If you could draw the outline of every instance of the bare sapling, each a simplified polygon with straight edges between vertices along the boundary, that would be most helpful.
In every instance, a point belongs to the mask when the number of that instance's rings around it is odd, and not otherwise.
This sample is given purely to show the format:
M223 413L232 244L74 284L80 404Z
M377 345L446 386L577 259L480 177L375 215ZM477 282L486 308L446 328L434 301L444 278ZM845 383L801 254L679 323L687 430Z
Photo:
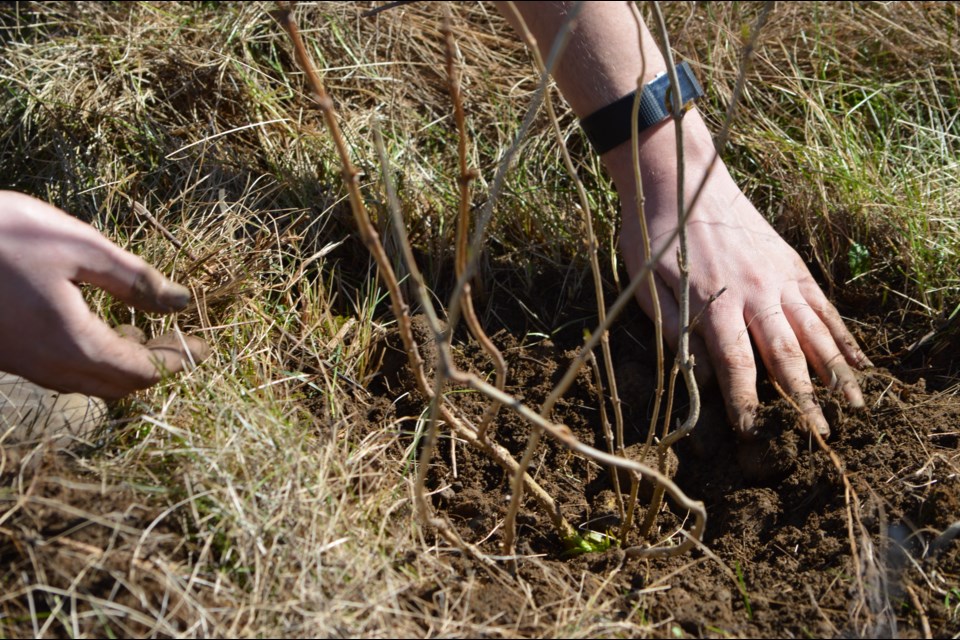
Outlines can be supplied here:
M409 365L421 394L432 402L436 394L427 380L418 346L413 337L409 311L390 261L373 226L362 199L357 180L358 172L350 160L349 153L340 131L334 106L324 87L306 50L290 8L283 5L275 15L290 36L297 62L304 71L311 92L320 109L340 158L344 183L347 188L352 211L363 241L377 263L380 274L387 287ZM405 228L399 223L397 230L399 244L412 276L417 283L422 305L431 323L438 349L437 380L454 379L455 370L449 352L449 333L442 331L412 254ZM478 430L464 417L457 417L450 406L438 400L430 413L438 412L445 422L457 435L482 451L512 475L519 466L511 454L499 444L478 437ZM524 481L527 488L550 518L555 528L566 538L576 533L563 517L554 501L529 475L524 475ZM438 530L450 542L469 551L473 555L480 555L474 548L467 546L446 523L441 522ZM417 482L418 508L423 518L433 524L438 524L429 518L430 509L424 497L423 480L422 476ZM421 468L426 467L433 449L425 446L428 455L421 458ZM393 198L395 212L400 210ZM459 293L455 291L455 300L459 299ZM432 444L428 433L427 444ZM505 394L514 403L518 402ZM463 382L458 376L455 381Z
M678 351L672 368L668 401L661 438L657 446L658 469L665 470L668 448L690 433L696 424L700 409L699 391L693 371L695 363L689 351L689 336L699 318L713 301L722 294L725 288L711 295L705 308L700 311L693 322L689 322L689 268L687 257L685 225L687 219L700 197L725 143L737 104L740 98L756 41L773 7L773 2L766 2L743 48L735 86L715 147L714 154L690 202L684 207L684 156L682 122L683 111L678 90L671 90L670 97L676 136L677 160L677 198L679 245L677 258L681 279L679 308L680 324ZM690 407L687 418L671 432L669 422L672 413L674 382L678 372L682 374L690 399ZM651 5L662 42L671 86L679 86L665 22L658 2L652 0ZM650 530L662 503L663 488L658 486L654 490L645 519L640 528L641 536L645 536ZM634 137L634 173L637 186L642 231L645 243L649 242L642 210L642 186L636 142ZM661 367L658 371L658 384L662 373ZM634 8L635 19L641 19ZM646 444L650 445L650 433ZM659 304L654 307L659 313Z
M599 320L603 322L606 308L602 286L602 279L597 256L598 244L592 221L593 216L584 187L566 149L549 90L544 97L548 117L563 158L565 166L576 187L587 238L586 247L595 289ZM622 408L617 390L608 338L609 334L605 331L600 337L607 375L610 385L616 428L616 436L611 428L607 416L602 377L593 352L589 352L588 356L594 368L601 421L601 427L611 455L624 453ZM508 7L524 41L533 57L539 72L544 75L546 68L536 40L514 2L508 2ZM572 29L582 4L577 3L567 15L567 26L558 36L552 46L551 58L557 58L566 40L560 38ZM541 407L541 415L548 418L557 401L561 398L567 387L558 384ZM522 493L516 481L506 524L508 531L512 531ZM539 442L539 432L534 432L528 443L521 462L522 466L529 464ZM610 469L614 491L617 496L620 518L624 518L625 511L618 475L614 469ZM512 533L506 542L512 543Z
M459 370L452 359L451 330L461 312L469 316L467 285L476 272L476 262L497 193L492 195L476 224L466 260L460 262L457 284L449 301L448 326L444 326L434 308L422 276L415 262L396 195L389 180L384 184L403 264L410 276L414 291L432 332L437 354L433 384L428 380L418 346L412 335L410 311L390 261L366 211L359 189L357 175L339 128L333 104L311 62L289 8L285 8L276 15L291 37L297 62L301 67L336 147L351 206L362 240L374 258L389 293L398 328L419 391L430 403L430 417L420 458L414 496L420 518L435 528L442 537L492 570L496 566L491 557L483 555L476 546L463 540L449 522L434 515L426 493L426 479L441 424L457 437L486 454L514 478L514 501L526 490L550 519L560 538L569 546L579 539L577 532L563 517L556 503L525 471L524 465L471 421L443 392L448 384L466 387L486 396L491 403L483 415L489 415L492 407L499 405L515 412L532 426L533 433L546 433L571 450L604 465L647 477L663 485L679 507L691 511L693 521L681 544L629 550L632 557L648 557L672 555L689 550L701 539L706 516L702 503L690 499L664 474L645 464L593 448L579 441L568 428L549 419L549 409L562 390L538 412L527 406L501 388L472 373ZM620 298L578 355L561 384L567 388L612 322L634 291L631 286ZM544 93L549 72L559 55L556 46L546 64L540 87L512 149L516 148ZM511 150L500 163L494 192L509 168ZM377 142L385 175L389 175L388 159L381 140ZM469 179L464 152L461 156L461 178ZM468 197L470 192L461 191L461 198Z
M468 239L470 227L470 185L478 176L477 170L467 166L468 138L465 115L456 60L456 45L453 35L451 14L449 5L445 4L441 31L444 36L446 67L450 92L458 134L459 192L459 204L456 234L455 267L457 278L463 277L468 265ZM469 283L465 283L461 296L464 317L471 333L494 364L497 389L504 390L506 383L506 364L502 355L484 331L475 313ZM500 404L492 401L485 411L477 428L479 439L485 439L487 429L499 410Z

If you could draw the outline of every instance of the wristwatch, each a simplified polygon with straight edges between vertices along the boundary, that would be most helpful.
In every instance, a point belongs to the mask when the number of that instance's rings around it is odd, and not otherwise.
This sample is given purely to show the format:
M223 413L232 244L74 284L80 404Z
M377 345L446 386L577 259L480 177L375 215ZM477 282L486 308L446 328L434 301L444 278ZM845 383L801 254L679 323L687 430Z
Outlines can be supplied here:
M594 149L601 155L630 139L632 134L631 119L636 92L634 91L584 118L580 121L580 125ZM667 72L662 72L643 87L640 97L638 120L638 131L642 131L670 117L672 110L670 102L670 80ZM682 112L692 108L694 101L705 95L688 62L684 61L675 66L680 87Z

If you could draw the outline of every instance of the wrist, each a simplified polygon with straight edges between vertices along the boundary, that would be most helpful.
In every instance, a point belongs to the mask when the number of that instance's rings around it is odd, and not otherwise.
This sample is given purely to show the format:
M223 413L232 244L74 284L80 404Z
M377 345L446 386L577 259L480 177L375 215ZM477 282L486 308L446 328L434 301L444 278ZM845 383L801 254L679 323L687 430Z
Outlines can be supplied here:
M641 176L645 193L653 189L675 186L676 181L677 165L676 129L672 117L640 133L637 142L637 147ZM684 115L682 122L684 160L686 173L701 174L713 159L715 151L712 135L695 107ZM604 154L601 158L616 186L621 199L634 196L636 191L632 145L626 142Z

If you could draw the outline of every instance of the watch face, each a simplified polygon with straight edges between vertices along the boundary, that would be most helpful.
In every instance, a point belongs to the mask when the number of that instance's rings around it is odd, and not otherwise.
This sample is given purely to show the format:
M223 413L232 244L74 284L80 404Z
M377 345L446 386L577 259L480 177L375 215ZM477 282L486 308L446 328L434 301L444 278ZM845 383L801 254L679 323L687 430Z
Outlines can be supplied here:
M684 61L676 66L677 77L681 92L680 107L681 115L692 108L695 100L703 96L703 92L688 63ZM648 86L654 93L658 103L663 105L665 117L673 112L671 101L672 87L668 78L660 81L661 76L666 76L664 71L655 78L656 86L653 81Z

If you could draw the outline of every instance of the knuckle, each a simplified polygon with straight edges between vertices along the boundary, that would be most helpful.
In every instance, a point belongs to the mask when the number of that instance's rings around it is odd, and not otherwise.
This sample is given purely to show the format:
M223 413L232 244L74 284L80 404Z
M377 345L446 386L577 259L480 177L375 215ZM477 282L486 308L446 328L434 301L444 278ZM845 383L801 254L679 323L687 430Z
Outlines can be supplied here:
M771 338L768 343L768 349L771 360L775 362L789 364L795 364L799 361L805 361L805 357L795 337L784 335L779 335Z
M831 337L830 332L821 319L815 314L805 314L800 322L798 328L798 333L803 336L812 337Z
M820 411L816 397L812 390L803 390L791 394L792 398L805 414L814 413L819 413Z
M751 371L755 370L756 366L752 352L743 350L738 346L724 349L720 360L725 369L733 374Z

